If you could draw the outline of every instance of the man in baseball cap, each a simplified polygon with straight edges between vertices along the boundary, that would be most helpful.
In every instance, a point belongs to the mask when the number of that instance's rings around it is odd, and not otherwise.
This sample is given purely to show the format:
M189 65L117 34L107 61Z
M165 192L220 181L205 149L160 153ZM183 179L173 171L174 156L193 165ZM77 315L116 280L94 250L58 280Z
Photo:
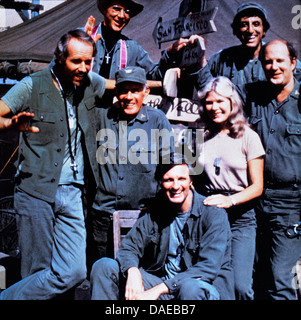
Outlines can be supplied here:
M98 145L97 159L100 171L100 178L92 210L89 216L91 231L89 241L93 254L89 255L89 266L102 257L113 257L112 216L115 210L138 210L145 206L155 195L157 190L157 183L155 179L156 160L173 152L173 138L171 126L166 116L161 110L148 106L143 103L150 91L146 81L146 73L144 69L136 66L130 66L117 71L115 76L116 84L115 92L118 102L109 108L100 108L100 130L97 135ZM154 132L162 135L163 139L154 139Z
M149 87L146 84L146 75L145 70L139 67L127 67L116 72L115 78L116 82L116 87L115 92L118 99L123 115L121 116L130 119L136 117L140 111L142 107L144 99L147 97L150 91ZM142 113L140 116L141 117L147 116Z

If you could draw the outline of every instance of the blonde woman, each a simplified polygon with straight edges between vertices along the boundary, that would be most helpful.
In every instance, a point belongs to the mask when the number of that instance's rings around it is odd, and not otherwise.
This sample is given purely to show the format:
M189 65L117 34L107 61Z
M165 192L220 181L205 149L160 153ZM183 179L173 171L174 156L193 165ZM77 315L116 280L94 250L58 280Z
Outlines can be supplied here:
M242 103L231 81L225 77L218 77L212 79L206 86L200 97L203 110L201 117L205 127L205 140L199 160L200 164L204 166L204 171L199 182L195 185L207 196L204 201L204 205L221 207L227 210L232 233L232 262L234 270L234 276L236 299L253 299L252 280L252 272L255 254L256 222L254 207L256 198L262 194L263 188L263 180L264 150L259 137L248 125L243 113Z

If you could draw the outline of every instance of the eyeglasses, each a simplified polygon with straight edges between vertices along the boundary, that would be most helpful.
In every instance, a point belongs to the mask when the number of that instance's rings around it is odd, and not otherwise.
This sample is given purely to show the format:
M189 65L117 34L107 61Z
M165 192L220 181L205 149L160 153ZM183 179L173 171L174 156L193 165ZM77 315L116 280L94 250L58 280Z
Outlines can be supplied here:
M117 15L123 11L125 15L132 16L132 14L131 10L115 5L114 5L111 7L114 15Z

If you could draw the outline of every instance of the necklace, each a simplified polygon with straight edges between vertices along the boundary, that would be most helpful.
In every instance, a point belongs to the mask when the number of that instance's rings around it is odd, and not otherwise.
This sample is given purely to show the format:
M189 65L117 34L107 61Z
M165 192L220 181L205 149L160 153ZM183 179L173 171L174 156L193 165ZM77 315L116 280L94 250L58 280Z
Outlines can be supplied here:
M62 97L63 97L66 115L67 123L68 135L68 139L69 151L71 160L70 167L74 174L74 175L78 173L77 169L78 165L76 164L75 159L77 151L77 145L78 125L78 108L76 108L76 116L75 116L73 108L74 107L70 104L69 110L69 114L68 114L67 93L65 93L63 89L59 80L53 70L53 68L51 68L51 73L54 77L58 85L61 92ZM76 121L75 136L75 141L74 154L72 150L71 133L71 129L73 129L74 125L74 117Z
M110 55L114 49L116 45L116 42L115 44L109 52L106 47L105 42L104 43L104 44L106 55L105 54L106 64L109 64L111 57Z

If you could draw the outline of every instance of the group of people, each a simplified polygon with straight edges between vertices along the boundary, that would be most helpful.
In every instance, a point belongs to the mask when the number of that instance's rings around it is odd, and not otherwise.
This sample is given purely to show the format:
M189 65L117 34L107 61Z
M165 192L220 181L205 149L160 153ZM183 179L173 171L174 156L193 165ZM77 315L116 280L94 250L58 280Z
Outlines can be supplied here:
M296 299L292 270L301 255L300 236L286 232L301 220L301 173L299 164L301 145L300 88L297 71L297 55L292 45L280 39L263 45L262 40L270 25L264 7L251 1L239 6L232 25L233 31L241 42L240 46L225 49L213 55L208 61L204 58L200 69L190 75L199 93L200 115L204 137L198 162L203 168L203 174L193 175L192 165L183 154L175 152L171 125L163 112L142 104L150 91L146 79L162 80L166 71L177 66L182 48L196 38L180 39L168 47L158 63L154 63L138 43L120 33L132 18L143 10L143 5L131 0L97 0L98 7L105 20L97 27L93 17L89 17L84 31L80 29L69 31L58 42L53 63L45 70L27 77L14 86L0 101L0 128L23 131L14 199L21 255L21 280L2 292L0 299L51 299L75 287L88 277L91 283L91 299L164 300L235 300L257 299ZM141 209L141 216L122 242L115 260L113 254L112 213L121 209ZM106 78L114 78L116 85L114 93L118 101L112 104L112 94L106 91ZM155 131L159 136L153 140Z

